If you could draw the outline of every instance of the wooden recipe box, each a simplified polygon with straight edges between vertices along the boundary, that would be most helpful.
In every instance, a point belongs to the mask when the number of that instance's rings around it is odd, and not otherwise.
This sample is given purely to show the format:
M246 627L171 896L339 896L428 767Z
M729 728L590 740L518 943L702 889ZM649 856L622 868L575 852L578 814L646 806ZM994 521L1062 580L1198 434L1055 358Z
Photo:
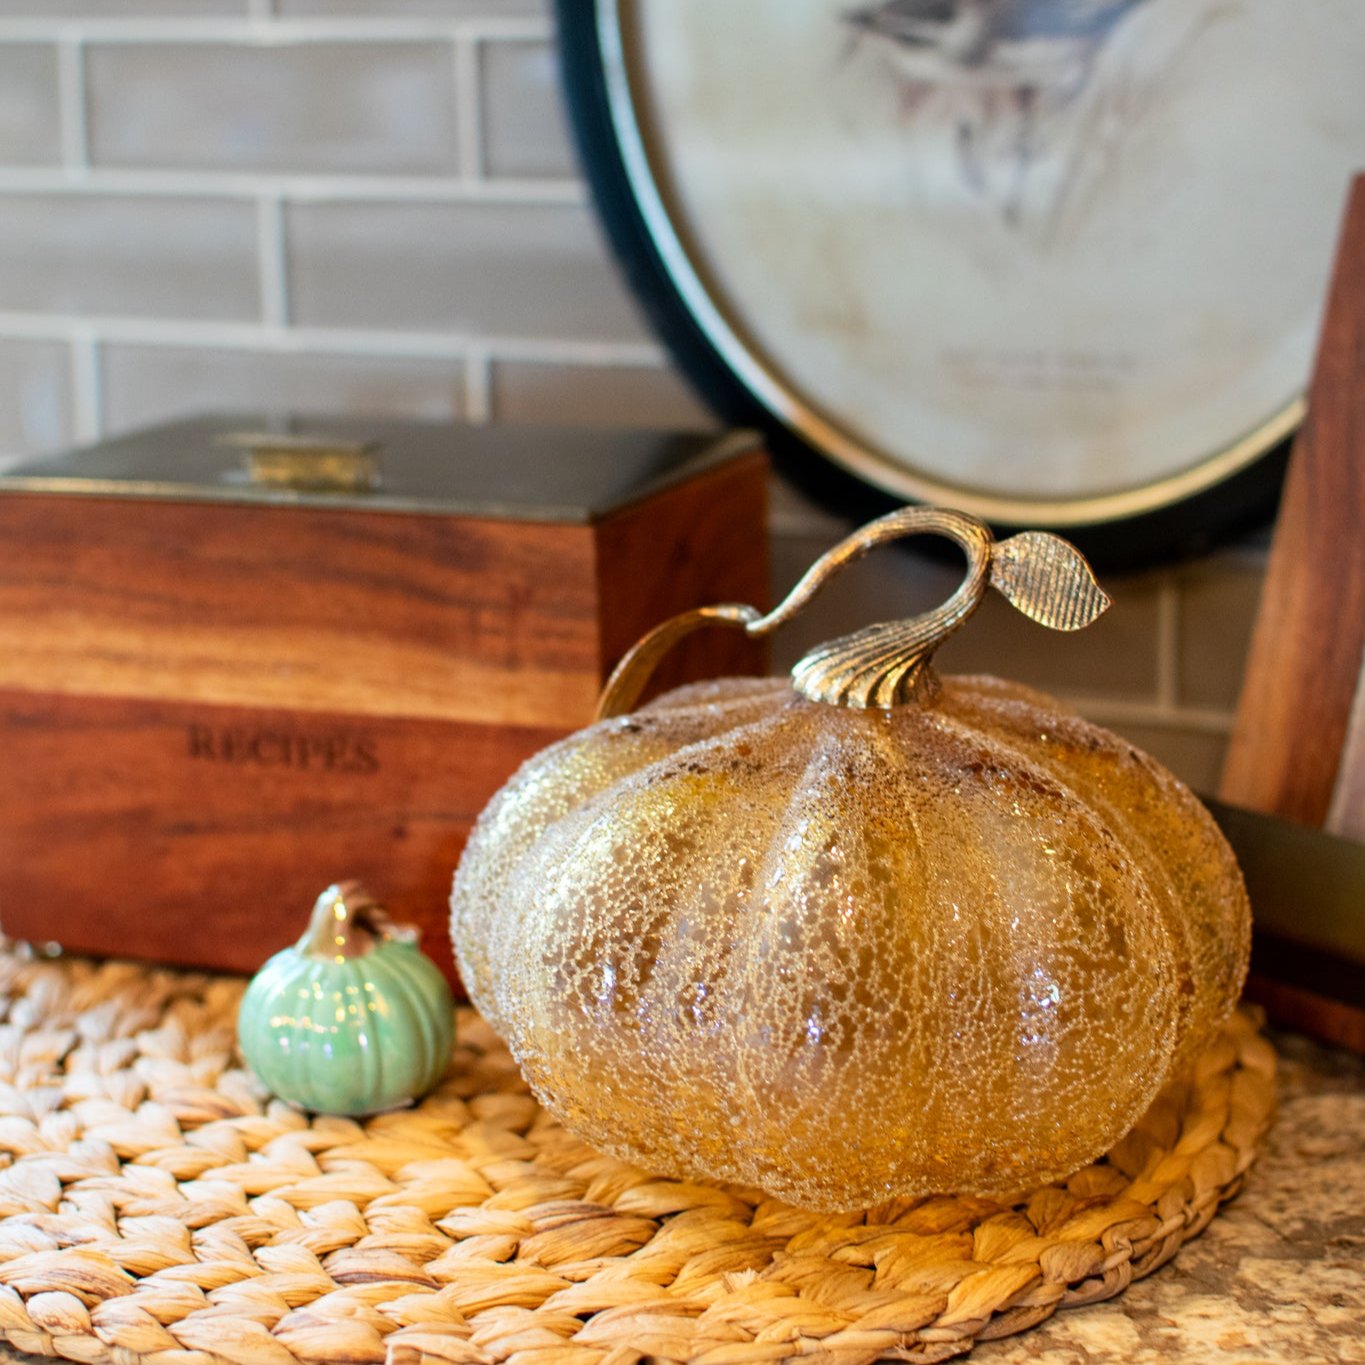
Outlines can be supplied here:
M249 971L301 932L312 900L332 880L360 877L399 919L418 923L434 960L450 970L446 917L450 877L471 824L486 801L525 757L591 718L597 693L615 660L651 625L693 605L728 600L761 603L766 596L765 459L750 433L718 437L544 429L208 418L153 429L0 474L0 925L7 935L82 950ZM670 681L762 667L753 646L731 631L698 634Z

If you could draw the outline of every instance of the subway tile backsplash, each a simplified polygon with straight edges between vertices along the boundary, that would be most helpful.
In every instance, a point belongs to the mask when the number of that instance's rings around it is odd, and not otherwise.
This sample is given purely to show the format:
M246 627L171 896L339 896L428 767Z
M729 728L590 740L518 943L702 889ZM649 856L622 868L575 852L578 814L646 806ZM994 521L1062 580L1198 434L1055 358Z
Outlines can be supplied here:
M565 124L549 0L0 0L0 462L201 409L262 409L530 423L709 427L717 421L655 342L604 246ZM997 671L1051 690L1155 752L1195 785L1213 786L1230 726L1263 570L1263 552L1240 549L1201 562L1107 582L1118 604L1097 626L1072 638L1047 634L996 601L942 655L948 669ZM862 623L928 608L955 587L955 568L887 549L832 586L775 646L775 663L789 663L809 644ZM773 594L779 593L849 526L780 483L775 486Z
M287 41L271 47L249 42L91 43L84 56L90 159L95 167L146 167L220 171L451 175L457 170L458 140L454 72L449 45L438 42L344 43Z
M488 43L482 51L481 88L484 134L484 168L490 176L570 177L577 174L578 164L568 136L560 95L554 43L546 41Z
M0 164L27 166L57 164L61 154L57 47L54 43L32 42L0 43Z
M397 356L366 357L308 352L243 350L199 347L148 346L113 343L101 349L101 377L105 416L110 429L125 429L206 411L250 411L264 406L280 412L325 413L448 421L463 416L465 379L461 362Z
M669 426L701 430L717 426L717 419L673 370L662 365L578 365L502 360L493 363L490 379L491 418L498 421L548 424L559 423L621 427Z
M175 320L249 321L260 317L257 208L242 197L109 194L74 189L70 192L0 195L0 311L58 314L70 318L113 316Z
M71 356L68 346L58 341L0 340L0 455L60 446L70 441L72 434Z
M1178 648L1178 698L1183 705L1224 709L1235 706L1240 689L1242 664L1249 648L1251 630L1264 576L1259 565L1211 562L1189 565L1178 575L1181 609Z
M292 204L285 211L290 315L299 325L424 331L534 340L646 343L649 339L637 310L611 266L590 209L579 204L377 202L370 200Z
M0 0L0 21L8 19L33 19L47 21L75 18L99 19L124 18L142 19L149 18L171 19L213 17L241 17L248 13L253 0Z
M550 10L549 0L276 0L274 12L281 16L331 17L336 16L417 16L460 19L512 18L525 16L542 17Z

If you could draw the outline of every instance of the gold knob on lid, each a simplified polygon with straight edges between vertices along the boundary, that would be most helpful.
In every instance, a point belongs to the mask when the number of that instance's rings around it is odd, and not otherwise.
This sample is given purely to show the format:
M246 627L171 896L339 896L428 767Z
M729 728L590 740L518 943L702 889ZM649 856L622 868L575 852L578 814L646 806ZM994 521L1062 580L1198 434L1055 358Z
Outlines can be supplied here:
M306 433L249 432L227 433L218 438L218 443L244 450L250 483L262 487L325 492L351 493L368 491L379 485L378 441L353 441Z

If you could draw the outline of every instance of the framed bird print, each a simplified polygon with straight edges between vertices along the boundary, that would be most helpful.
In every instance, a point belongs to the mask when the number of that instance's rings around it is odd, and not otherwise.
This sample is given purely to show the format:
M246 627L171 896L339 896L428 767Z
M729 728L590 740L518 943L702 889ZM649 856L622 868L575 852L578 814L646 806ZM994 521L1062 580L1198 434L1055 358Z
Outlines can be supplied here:
M1152 546L1217 531L1274 495L1285 440L1298 422L1339 218L1351 173L1365 162L1365 3L1341 0L748 0L560 0L559 29L571 112L602 217L640 298L679 362L728 418L757 425L895 498L952 504L1001 524L1066 528L1102 559L1126 543Z

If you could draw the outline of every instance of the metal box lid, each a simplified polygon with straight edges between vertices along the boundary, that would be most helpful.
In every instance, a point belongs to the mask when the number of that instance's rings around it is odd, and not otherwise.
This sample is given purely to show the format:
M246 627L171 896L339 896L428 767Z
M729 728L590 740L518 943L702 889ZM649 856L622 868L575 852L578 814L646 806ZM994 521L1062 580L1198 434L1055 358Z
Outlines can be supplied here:
M759 438L746 430L717 434L521 426L491 426L405 421L218 414L150 427L54 456L23 462L0 474L0 493L55 493L82 496L320 506L587 525L757 446Z

